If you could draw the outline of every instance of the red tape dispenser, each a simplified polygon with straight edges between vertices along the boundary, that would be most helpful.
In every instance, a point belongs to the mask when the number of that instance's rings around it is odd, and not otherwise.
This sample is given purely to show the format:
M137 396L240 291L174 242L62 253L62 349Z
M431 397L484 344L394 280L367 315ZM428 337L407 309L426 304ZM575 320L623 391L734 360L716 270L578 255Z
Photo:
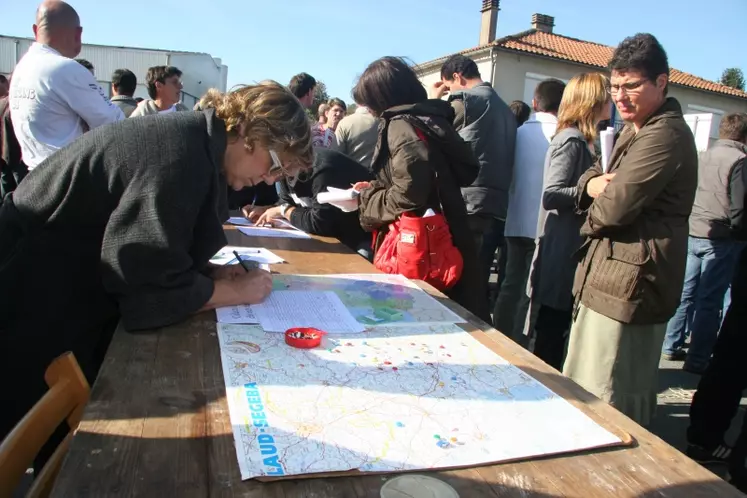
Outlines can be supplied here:
M321 344L322 337L327 334L326 332L313 328L306 328L300 327L288 329L285 333L285 342L290 346L301 349L311 349L317 347Z

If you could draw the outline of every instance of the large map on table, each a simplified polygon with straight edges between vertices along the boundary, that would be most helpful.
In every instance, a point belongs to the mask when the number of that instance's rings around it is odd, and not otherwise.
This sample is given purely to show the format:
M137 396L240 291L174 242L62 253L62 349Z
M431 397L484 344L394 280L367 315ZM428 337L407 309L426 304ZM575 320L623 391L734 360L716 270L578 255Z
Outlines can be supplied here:
M274 275L274 290L334 291L358 322L366 326L395 325L454 323L466 322L465 320L447 308L406 278L399 275L375 274L340 274L318 276L296 275Z
M356 469L369 472L389 472L469 466L618 444L622 441L528 375L505 361L456 325L378 327L358 335L337 340L328 337L318 350L298 350L285 345L283 335L265 333L259 326L218 324L227 395L242 480L262 476L286 476Z

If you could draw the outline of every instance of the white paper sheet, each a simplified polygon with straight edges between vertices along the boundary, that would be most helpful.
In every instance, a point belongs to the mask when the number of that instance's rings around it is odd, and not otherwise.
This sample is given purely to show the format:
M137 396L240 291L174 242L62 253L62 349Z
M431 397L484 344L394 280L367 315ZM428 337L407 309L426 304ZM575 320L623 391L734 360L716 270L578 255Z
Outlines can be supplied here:
M266 264L279 264L286 261L274 253L264 248L260 248L233 246L226 246L212 257L210 262L217 265L232 264L237 263L235 255L233 254L233 250L239 253L243 260L250 260Z
M256 237L292 238L311 239L310 235L300 230L293 228L285 229L262 227L253 227L240 227L239 230L247 236Z
M364 331L365 327L356 321L337 295L331 291L273 291L264 303L252 306L252 310L263 329L267 332L282 332L295 327L313 327L332 334L340 334L359 333Z
M321 204L327 203L332 205L345 212L352 212L357 210L359 206L359 192L352 188L346 190L333 187L327 187L327 192L321 192L317 194L317 201Z
M252 310L251 305L236 305L238 306L233 306L217 308L216 311L217 322L221 323L238 324L257 324L259 322Z
M611 155L613 149L614 143L614 139L615 131L613 127L609 127L600 133L601 159L603 171L607 173L609 169L609 159Z
M242 226L252 226L255 224L254 223L243 217L231 217L226 221L230 224Z

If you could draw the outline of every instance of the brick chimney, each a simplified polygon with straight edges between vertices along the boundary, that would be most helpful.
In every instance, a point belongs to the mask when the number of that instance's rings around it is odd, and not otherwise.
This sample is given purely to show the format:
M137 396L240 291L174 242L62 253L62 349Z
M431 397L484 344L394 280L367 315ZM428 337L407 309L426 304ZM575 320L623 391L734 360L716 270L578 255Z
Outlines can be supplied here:
M552 33L554 25L554 17L542 14L534 13L531 19L532 29L548 33Z
M481 19L481 25L479 45L483 45L488 44L494 41L496 37L497 21L500 0L482 0Z

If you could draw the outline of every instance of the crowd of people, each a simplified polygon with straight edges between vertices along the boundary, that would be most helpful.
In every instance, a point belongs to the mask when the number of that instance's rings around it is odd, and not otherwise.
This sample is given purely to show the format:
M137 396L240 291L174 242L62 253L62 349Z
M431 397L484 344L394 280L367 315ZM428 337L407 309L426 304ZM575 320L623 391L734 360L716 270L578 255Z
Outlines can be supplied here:
M437 242L453 254L444 293L591 392L645 426L655 414L659 358L685 359L685 370L704 375L693 404L689 453L700 461L734 462L738 474L747 452L747 430L733 452L723 437L735 412L747 373L738 361L745 310L746 235L743 214L746 180L747 114L734 113L722 118L719 139L700 159L679 103L668 95L669 69L666 52L653 35L639 34L622 40L609 63L609 74L582 72L567 83L550 78L537 85L532 102L505 102L468 57L455 54L443 64L439 80L426 88L403 58L383 57L369 64L351 92L357 108L348 116L345 102L337 97L319 106L318 120L309 118L318 82L306 72L294 76L287 86L269 80L223 93L211 89L191 111L180 103L182 71L172 66L151 67L145 76L149 99L136 100L137 76L121 68L112 75L111 100L99 86L87 61L74 59L81 53L81 21L73 8L60 0L47 0L38 8L33 43L8 80L0 79L2 197L0 219L0 376L4 381L0 436L4 436L44 391L43 371L53 358L70 349L92 382L118 322L129 331L161 327L219 306L260 303L272 289L271 275L259 269L246 273L238 266L213 267L208 259L227 243L221 227L233 208L260 224L283 218L308 233L334 237L380 267L381 254L402 219L439 216L448 228L446 239ZM607 165L601 163L598 131L608 125L614 107L624 122ZM316 198L330 187L349 189L358 191L358 211L343 211ZM488 288L494 266L499 277L494 304ZM439 259L417 263L441 271Z

